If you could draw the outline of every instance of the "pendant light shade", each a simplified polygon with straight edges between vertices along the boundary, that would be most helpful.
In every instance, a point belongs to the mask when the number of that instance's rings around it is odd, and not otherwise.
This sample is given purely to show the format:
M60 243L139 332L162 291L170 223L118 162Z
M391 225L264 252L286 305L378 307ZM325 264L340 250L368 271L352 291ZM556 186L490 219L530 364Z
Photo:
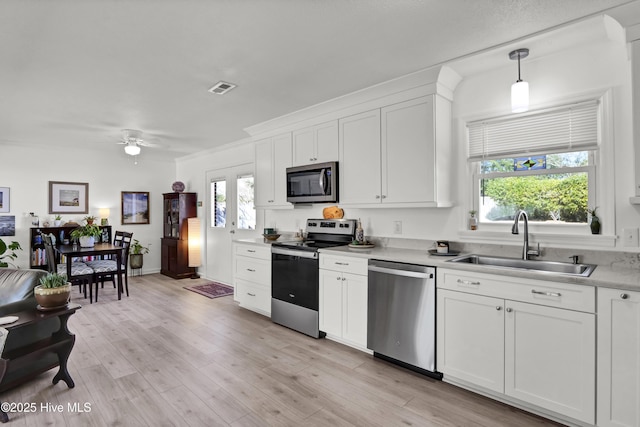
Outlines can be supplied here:
M528 111L529 106L529 84L521 79L520 70L520 60L526 58L529 54L529 49L524 48L515 50L509 53L509 59L518 61L518 80L511 86L511 98L512 112L516 113Z
M511 98L512 112L516 113L523 112L527 111L529 107L529 86L528 82L522 81L518 81L512 85L511 90Z

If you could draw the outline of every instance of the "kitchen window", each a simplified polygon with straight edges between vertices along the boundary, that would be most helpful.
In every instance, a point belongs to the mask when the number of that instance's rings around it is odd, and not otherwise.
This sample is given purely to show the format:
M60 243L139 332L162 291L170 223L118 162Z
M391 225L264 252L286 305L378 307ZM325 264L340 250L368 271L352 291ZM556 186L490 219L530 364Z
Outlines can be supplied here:
M576 232L575 228L582 225L581 233L589 220L587 211L598 205L597 193L598 167L600 143L601 100L592 100L528 113L472 122L467 124L469 139L469 162L473 177L473 210L477 211L480 225L501 224L512 221L517 210L523 209L527 212L530 222L549 230L553 227L569 233Z

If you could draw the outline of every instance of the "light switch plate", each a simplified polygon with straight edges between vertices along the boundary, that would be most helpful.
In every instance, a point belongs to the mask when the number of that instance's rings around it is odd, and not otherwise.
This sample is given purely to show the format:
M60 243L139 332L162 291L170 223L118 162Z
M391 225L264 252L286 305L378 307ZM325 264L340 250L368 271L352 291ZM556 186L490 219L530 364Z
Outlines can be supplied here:
M638 228L626 228L622 230L623 247L638 247L639 243L639 232Z

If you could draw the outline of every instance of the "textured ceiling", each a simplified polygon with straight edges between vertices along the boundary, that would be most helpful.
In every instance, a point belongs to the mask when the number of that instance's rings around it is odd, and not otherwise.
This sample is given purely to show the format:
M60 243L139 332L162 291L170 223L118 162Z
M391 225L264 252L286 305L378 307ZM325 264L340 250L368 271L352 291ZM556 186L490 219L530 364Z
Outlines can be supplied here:
M116 144L122 128L141 129L156 147L143 149L143 155L173 158L247 138L244 128L389 79L530 35L628 2L624 0L202 0L0 0L0 144L55 145L61 148L87 146L102 150L122 150ZM239 85L223 97L206 91L220 79Z

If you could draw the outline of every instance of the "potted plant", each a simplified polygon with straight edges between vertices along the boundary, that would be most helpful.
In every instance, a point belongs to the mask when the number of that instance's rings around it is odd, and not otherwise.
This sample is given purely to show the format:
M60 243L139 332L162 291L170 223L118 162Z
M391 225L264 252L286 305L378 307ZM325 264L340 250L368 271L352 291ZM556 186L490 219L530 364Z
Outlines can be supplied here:
M140 243L137 239L133 239L130 248L130 252L129 267L135 269L142 268L143 264L143 255L149 253L149 248L142 245Z
M86 221L87 225L92 225L97 218L97 217L89 215L89 216L84 217L83 219Z
M67 281L67 275L55 273L48 273L47 275L40 278L39 285L34 288L34 294L38 304L37 308L44 311L64 307L69 301L71 290L71 283Z
M78 227L71 232L71 237L78 240L81 247L92 247L95 245L95 241L101 236L101 230L98 225L92 224L87 223L86 225Z
M591 217L590 226L592 234L600 234L601 228L601 223L598 216L597 215L596 210L597 212L597 207L592 208L594 209L588 209L588 213Z
M59 227L61 224L61 219L62 219L61 215L56 215L54 219L54 225L55 227Z
M11 266L15 267L15 265L11 262L7 260L13 261L17 259L17 255L15 251L22 249L18 241L12 241L8 246L0 237L0 268L5 268Z

